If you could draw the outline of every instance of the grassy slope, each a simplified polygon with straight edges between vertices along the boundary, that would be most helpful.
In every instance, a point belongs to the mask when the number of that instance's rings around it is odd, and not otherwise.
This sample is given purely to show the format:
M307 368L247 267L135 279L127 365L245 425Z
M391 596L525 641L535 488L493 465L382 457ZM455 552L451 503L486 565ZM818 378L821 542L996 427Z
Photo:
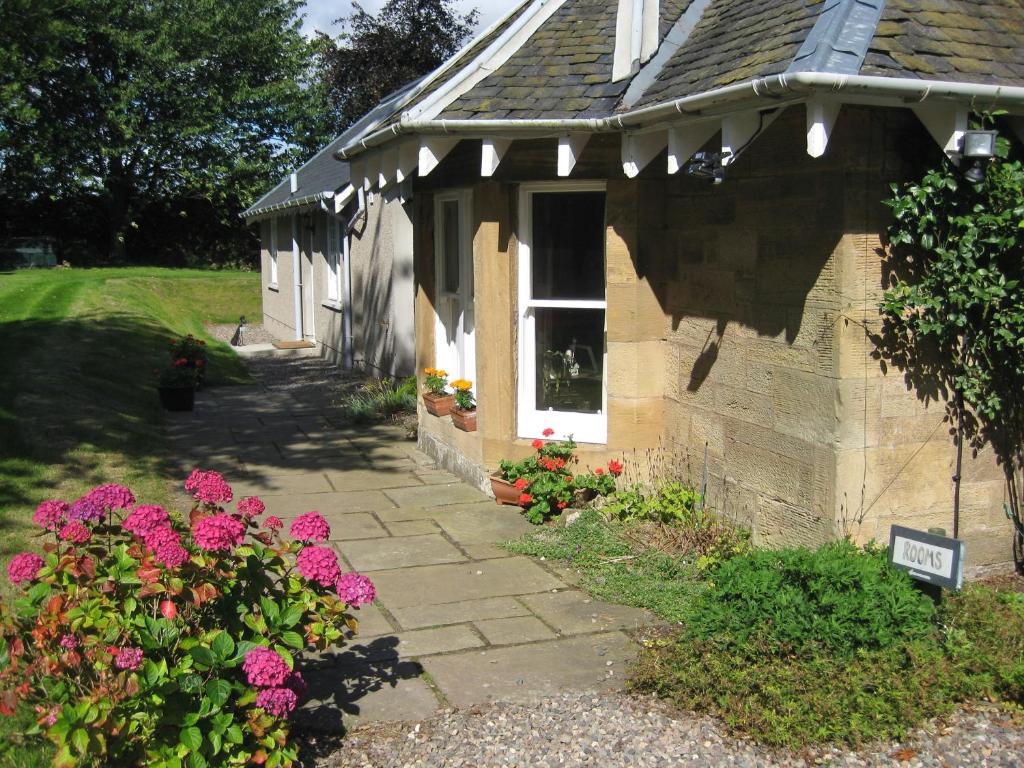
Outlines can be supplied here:
M0 415L0 561L31 545L29 521L33 507L45 497L74 498L97 482L124 482L149 501L166 499L165 457L153 370L166 362L170 337L190 332L202 336L205 322L234 322L239 315L260 316L258 274L131 268L127 269L26 271L0 277ZM245 381L246 373L228 347L216 343L211 346L210 384Z

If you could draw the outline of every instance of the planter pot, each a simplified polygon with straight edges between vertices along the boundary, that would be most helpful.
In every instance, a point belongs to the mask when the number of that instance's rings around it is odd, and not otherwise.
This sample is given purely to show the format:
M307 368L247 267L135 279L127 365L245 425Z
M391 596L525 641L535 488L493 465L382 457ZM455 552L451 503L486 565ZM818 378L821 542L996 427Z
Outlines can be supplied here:
M158 390L161 404L163 408L169 411L192 411L194 407L194 403L195 387L167 387L159 386Z
M453 424L458 428L467 432L475 432L477 429L477 414L475 409L467 411L456 408L451 411L451 416Z
M505 505L519 506L519 499L521 492L510 482L495 474L490 476L492 491L495 497L496 504Z
M454 397L451 395L436 395L432 393L423 393L422 398L427 411L432 415L441 417L449 415L452 411L454 406Z

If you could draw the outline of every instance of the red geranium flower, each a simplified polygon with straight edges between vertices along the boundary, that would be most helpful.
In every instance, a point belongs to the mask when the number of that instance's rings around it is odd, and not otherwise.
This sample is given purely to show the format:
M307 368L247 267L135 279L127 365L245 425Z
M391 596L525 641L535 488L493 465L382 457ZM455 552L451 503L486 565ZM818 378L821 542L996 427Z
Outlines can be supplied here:
M598 475L603 475L605 470L601 467L599 467L595 469L595 474Z
M568 506L567 502L563 501L559 501L555 506L559 509L564 509Z
M554 435L554 430L551 428L545 428L542 433L544 437L549 437L553 435Z
M623 470L623 464L619 461L612 459L608 464L608 470L613 476L617 476L621 474Z
M514 487L519 490L523 490L528 487L529 483L525 478L518 478L514 483Z
M535 439L532 443L532 446L534 449L539 451L544 445L543 441L539 439Z
M522 493L519 498L519 503L522 505L528 504L532 502L534 498L530 494L526 493Z

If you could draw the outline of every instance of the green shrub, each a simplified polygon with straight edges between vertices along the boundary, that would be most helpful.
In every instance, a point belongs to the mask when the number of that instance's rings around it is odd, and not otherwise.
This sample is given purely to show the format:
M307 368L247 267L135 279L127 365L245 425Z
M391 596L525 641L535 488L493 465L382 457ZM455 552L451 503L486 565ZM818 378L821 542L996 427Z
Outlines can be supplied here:
M907 575L888 566L884 552L877 549L862 550L847 542L834 542L814 551L798 548L777 551L757 550L725 562L714 576L713 582L694 604L685 619L690 637L697 639L719 638L740 647L755 639L782 654L820 649L847 654L855 650L887 648L902 640L924 636L933 629L934 605L914 587Z
M368 382L355 392L344 397L340 403L343 417L347 420L356 423L363 423L389 417L401 412L415 413L416 407L416 377L408 377L400 382L387 378Z

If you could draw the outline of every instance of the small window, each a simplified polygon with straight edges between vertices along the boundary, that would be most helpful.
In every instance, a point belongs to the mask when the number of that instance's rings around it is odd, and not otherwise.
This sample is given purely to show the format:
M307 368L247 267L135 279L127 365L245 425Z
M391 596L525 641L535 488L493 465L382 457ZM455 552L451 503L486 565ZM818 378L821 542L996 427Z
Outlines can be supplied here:
M341 247L340 232L341 228L337 220L329 217L327 231L327 244L325 256L327 268L326 273L327 288L326 293L328 300L336 303L341 301Z
M269 258L269 281L271 286L277 286L278 282L278 237L277 218L271 220L270 227Z

